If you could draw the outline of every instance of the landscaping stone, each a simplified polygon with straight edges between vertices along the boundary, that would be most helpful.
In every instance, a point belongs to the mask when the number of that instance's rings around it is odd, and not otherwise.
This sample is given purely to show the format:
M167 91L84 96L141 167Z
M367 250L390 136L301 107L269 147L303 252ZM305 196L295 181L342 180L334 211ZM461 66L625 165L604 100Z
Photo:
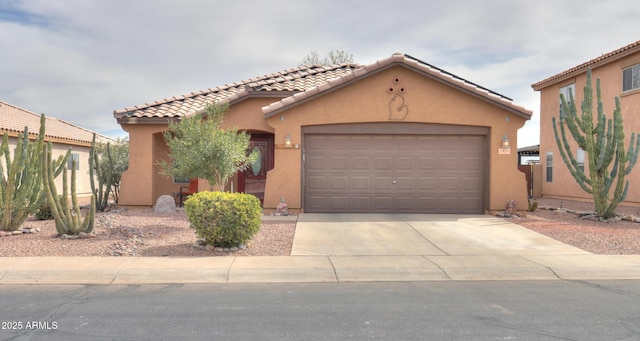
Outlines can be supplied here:
M175 199L170 195L163 195L158 198L158 199L155 206L154 207L154 212L160 214L172 214L177 212L176 204L175 203Z

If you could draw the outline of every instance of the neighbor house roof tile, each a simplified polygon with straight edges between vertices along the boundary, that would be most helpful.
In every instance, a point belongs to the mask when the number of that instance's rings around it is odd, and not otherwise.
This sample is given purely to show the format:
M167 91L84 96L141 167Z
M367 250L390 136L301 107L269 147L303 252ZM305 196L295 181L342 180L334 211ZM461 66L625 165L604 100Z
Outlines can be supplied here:
M539 90L557 82L572 76L577 73L581 73L586 71L586 69L596 67L600 65L605 64L623 57L629 54L637 52L640 48L640 40L623 47L604 54L567 70L545 79L531 85L534 90Z
M40 127L40 115L0 100L0 133L7 132L16 134L23 133L25 126L28 127L29 136L34 137L38 135ZM71 144L80 144L84 145L91 143L94 132L65 121L52 117L46 116L45 127L45 137L50 139ZM97 133L96 137L98 141L105 142L114 141L110 138Z

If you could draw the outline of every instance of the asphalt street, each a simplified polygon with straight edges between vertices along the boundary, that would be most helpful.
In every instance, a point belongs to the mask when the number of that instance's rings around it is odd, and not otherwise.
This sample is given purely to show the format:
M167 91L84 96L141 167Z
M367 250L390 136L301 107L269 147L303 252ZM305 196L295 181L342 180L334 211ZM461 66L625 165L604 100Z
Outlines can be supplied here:
M1 340L346 340L382 340L640 340L640 281L557 281L472 281L324 283L145 285L73 285L3 286L0 295Z

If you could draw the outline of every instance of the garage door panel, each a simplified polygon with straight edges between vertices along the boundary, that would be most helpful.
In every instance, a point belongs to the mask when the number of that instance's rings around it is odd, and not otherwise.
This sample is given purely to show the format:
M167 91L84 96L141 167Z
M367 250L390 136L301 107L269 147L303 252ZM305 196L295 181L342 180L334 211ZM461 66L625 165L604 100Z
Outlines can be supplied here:
M483 213L485 184L484 136L436 135L358 135L304 134L305 164L304 210L308 212L374 212L431 213Z
M370 190L371 186L371 184L370 186L371 180L369 176L352 176L351 179L352 187L351 185L351 190L361 192Z
M381 192L389 192L393 190L393 183L392 185L393 178L390 176L383 176L381 177L376 177L373 179L374 185L373 189L376 193Z
M349 186L349 176L347 175L331 175L333 176L328 176L328 186L327 190L330 192L342 192L348 190Z
M371 159L368 157L356 156L358 157L354 157L351 159L352 163L352 170L357 171L369 171L371 167L370 164Z
M390 157L375 157L373 158L374 162L374 169L377 171L392 171L393 169L393 157L389 156Z
M413 172L415 169L415 157L411 156L399 156L395 158L395 170L400 172L405 171Z

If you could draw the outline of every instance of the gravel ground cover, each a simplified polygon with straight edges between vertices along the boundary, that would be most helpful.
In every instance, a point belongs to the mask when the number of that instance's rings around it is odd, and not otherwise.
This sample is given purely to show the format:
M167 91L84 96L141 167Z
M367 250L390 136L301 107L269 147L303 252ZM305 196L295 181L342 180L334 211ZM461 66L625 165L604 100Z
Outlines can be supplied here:
M154 213L152 209L120 209L110 212L96 214L95 238L79 239L58 239L53 221L29 220L22 226L28 228L38 228L41 232L0 237L0 257L25 256L122 256L129 257L160 256L183 257L237 256L277 256L290 255L295 231L295 222L275 221L265 221L258 233L251 241L246 249L232 252L215 252L198 245L194 230L190 228L184 211L169 215L159 215ZM596 254L613 254L640 255L640 223L621 221L607 223L583 219L571 213L562 213L548 208L560 208L584 212L593 211L593 204L574 201L551 199L537 199L541 208L533 212L529 212L526 218L503 218L509 221L568 244ZM640 207L619 206L618 214L640 216Z

